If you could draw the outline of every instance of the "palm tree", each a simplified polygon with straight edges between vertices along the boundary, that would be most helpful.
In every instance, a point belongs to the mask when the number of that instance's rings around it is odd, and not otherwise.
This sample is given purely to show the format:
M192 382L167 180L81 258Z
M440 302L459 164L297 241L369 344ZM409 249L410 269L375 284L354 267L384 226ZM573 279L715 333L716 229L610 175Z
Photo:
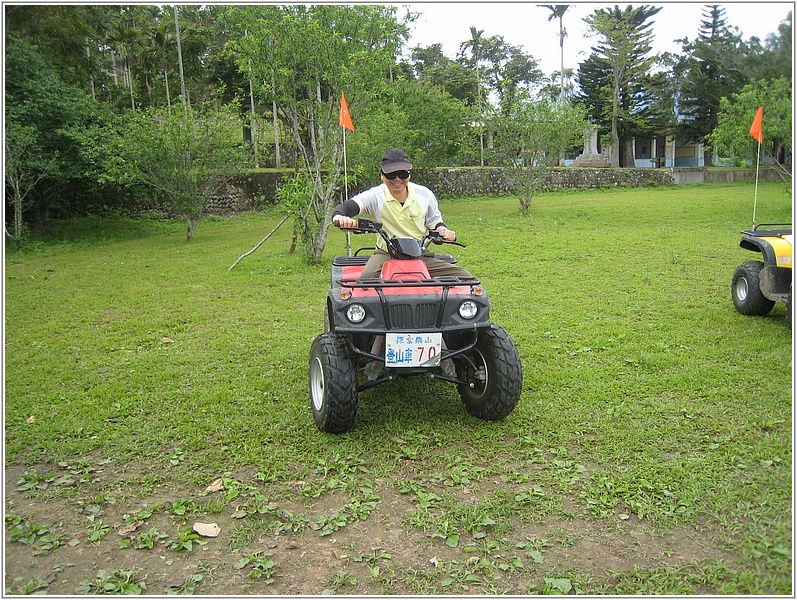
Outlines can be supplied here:
M548 18L549 22L557 18L559 19L560 56L560 74L565 73L564 64L564 59L563 42L566 32L563 27L563 16L570 6L571 5L539 5L537 6L549 9L551 13ZM564 79L563 77L559 79L561 83L560 90L560 96L559 101L563 103L565 94L564 87Z
M178 56L178 62L179 74L181 89L181 100L185 114L187 105L190 106L190 103L187 98L184 74L182 55L180 32L178 17L178 9L176 4L173 8L175 30L176 32L176 40Z
M471 61L475 68L476 72L478 100L480 139L480 166L484 167L484 145L483 122L482 92L480 72L480 64L484 43L484 30L479 30L474 26L470 26L471 39L465 42L460 45L460 52L464 54L465 51L469 49L471 53Z
M125 83L128 88L130 96L132 109L135 110L135 104L133 84L133 78L131 66L134 58L133 53L133 49L138 33L134 28L129 27L122 21L115 23L108 37L108 41L114 46L120 57L120 62L117 66L117 69L121 68Z
M167 55L167 49L171 42L171 25L165 21L155 27L152 33L153 38L152 41L156 49L158 55L159 67L162 71L164 80L167 105L169 114L171 114L171 101L168 76L169 65Z

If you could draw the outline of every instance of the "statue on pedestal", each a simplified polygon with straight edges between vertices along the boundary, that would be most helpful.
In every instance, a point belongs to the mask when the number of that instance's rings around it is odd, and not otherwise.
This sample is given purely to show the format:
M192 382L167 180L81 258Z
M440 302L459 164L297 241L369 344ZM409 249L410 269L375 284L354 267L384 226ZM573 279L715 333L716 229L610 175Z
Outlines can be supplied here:
M573 166L584 167L610 167L608 159L597 151L598 145L598 127L593 125L585 129L585 136L584 151L574 161Z

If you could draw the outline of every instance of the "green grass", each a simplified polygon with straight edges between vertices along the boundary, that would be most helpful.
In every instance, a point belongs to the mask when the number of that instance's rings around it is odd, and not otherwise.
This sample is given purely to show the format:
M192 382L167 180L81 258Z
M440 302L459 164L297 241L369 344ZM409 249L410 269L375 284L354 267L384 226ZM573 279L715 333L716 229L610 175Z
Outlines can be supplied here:
M264 527L316 538L322 530L367 527L372 504L389 491L410 502L414 512L401 517L405 535L420 535L439 555L434 573L426 560L407 565L395 555L375 559L370 548L358 548L360 559L330 570L324 588L342 593L551 593L570 589L587 593L726 594L791 594L792 456L792 344L782 303L768 317L748 318L735 312L729 293L734 268L755 256L739 248L740 230L751 225L753 184L544 194L535 199L529 217L522 217L514 198L477 198L442 202L445 219L469 247L454 250L462 265L481 278L492 299L492 318L514 338L524 365L524 388L517 410L502 423L484 423L467 416L453 388L420 380L402 381L361 394L359 419L353 431L338 437L317 432L309 406L306 365L310 343L321 330L331 257L345 253L344 235L331 230L324 265L310 266L287 252L291 232L287 226L230 272L226 269L279 221L276 211L201 221L194 244L186 244L182 222L77 221L26 253L7 253L5 265L5 465L25 472L20 493L45 501L107 506L108 498L165 498L168 505L225 473L239 497L193 498L206 513L272 514ZM568 548L583 548L587 535L571 528L576 521L607 537L632 527L668 541L676 533L692 546L714 550L679 560L681 546L672 540L671 561L626 557L622 563L571 561ZM260 534L238 521L230 565L247 556L246 573L268 563L267 578L280 586L280 567L246 542ZM791 199L781 184L759 185L758 221L791 221ZM42 464L74 480L68 485L46 480ZM282 508L292 502L290 515L262 508L266 496ZM34 577L15 589L41 589ZM121 562L109 572L136 574ZM188 586L210 585L207 573ZM79 577L93 587L102 575ZM19 522L13 527L44 528L42 524ZM307 482L297 496L295 482Z

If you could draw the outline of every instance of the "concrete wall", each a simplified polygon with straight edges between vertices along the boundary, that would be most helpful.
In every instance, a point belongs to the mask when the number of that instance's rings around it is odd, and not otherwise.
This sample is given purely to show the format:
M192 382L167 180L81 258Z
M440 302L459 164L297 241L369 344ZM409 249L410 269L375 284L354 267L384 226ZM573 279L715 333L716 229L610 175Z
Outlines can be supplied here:
M753 168L744 169L740 168L730 168L712 169L680 167L675 169L674 176L675 185L680 185L710 183L719 184L750 181L755 180L756 170ZM780 176L775 169L765 168L761 168L759 172L759 181L768 182L780 180Z
M755 169L717 169L689 168L663 169L622 169L563 167L549 170L545 178L545 184L548 189L593 189L611 187L641 187L711 183L726 183L747 181L755 179ZM440 197L462 197L486 195L510 195L511 191L501 168L444 168L431 170L416 169L413 173L413 181L430 188ZM250 174L235 181L228 191L213 197L208 208L208 212L219 214L251 210L276 203L276 192L282 178L292 178L293 172L263 172ZM759 175L759 181L776 181L780 178L775 170L762 168ZM356 194L367 186L350 189L349 196ZM369 185L376 185L379 181L375 178Z

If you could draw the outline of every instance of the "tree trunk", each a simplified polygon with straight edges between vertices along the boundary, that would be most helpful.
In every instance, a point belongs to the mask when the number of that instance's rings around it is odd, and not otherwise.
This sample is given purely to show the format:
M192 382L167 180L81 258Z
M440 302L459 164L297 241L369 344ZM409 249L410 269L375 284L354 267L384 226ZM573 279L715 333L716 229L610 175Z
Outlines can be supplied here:
M187 228L187 241L191 243L194 239L194 233L199 221L199 216L186 215L185 220Z
M18 249L21 244L23 222L22 218L23 208L23 203L24 199L21 193L20 188L19 179L14 177L10 185L13 191L12 196L13 213L14 213L12 234L9 234L15 242ZM8 177L5 178L8 182Z
M180 30L179 25L177 4L173 8L173 10L175 23L176 37L178 56L178 63L181 92L181 98L183 105L191 105L188 101L185 82L181 46Z
M127 77L129 88L131 103L131 108L134 112L136 107L135 103L133 86L132 71L131 67L128 64L126 68L127 72Z
M624 141L624 157L623 166L627 168L635 168L636 166L635 162L634 143L634 137Z
M620 164L620 142L618 132L619 108L620 100L619 89L615 83L612 114L611 139L611 159L610 166L613 168L619 168Z
M169 85L168 78L168 73L166 68L163 69L164 76L167 105L169 114L171 114L171 105Z

